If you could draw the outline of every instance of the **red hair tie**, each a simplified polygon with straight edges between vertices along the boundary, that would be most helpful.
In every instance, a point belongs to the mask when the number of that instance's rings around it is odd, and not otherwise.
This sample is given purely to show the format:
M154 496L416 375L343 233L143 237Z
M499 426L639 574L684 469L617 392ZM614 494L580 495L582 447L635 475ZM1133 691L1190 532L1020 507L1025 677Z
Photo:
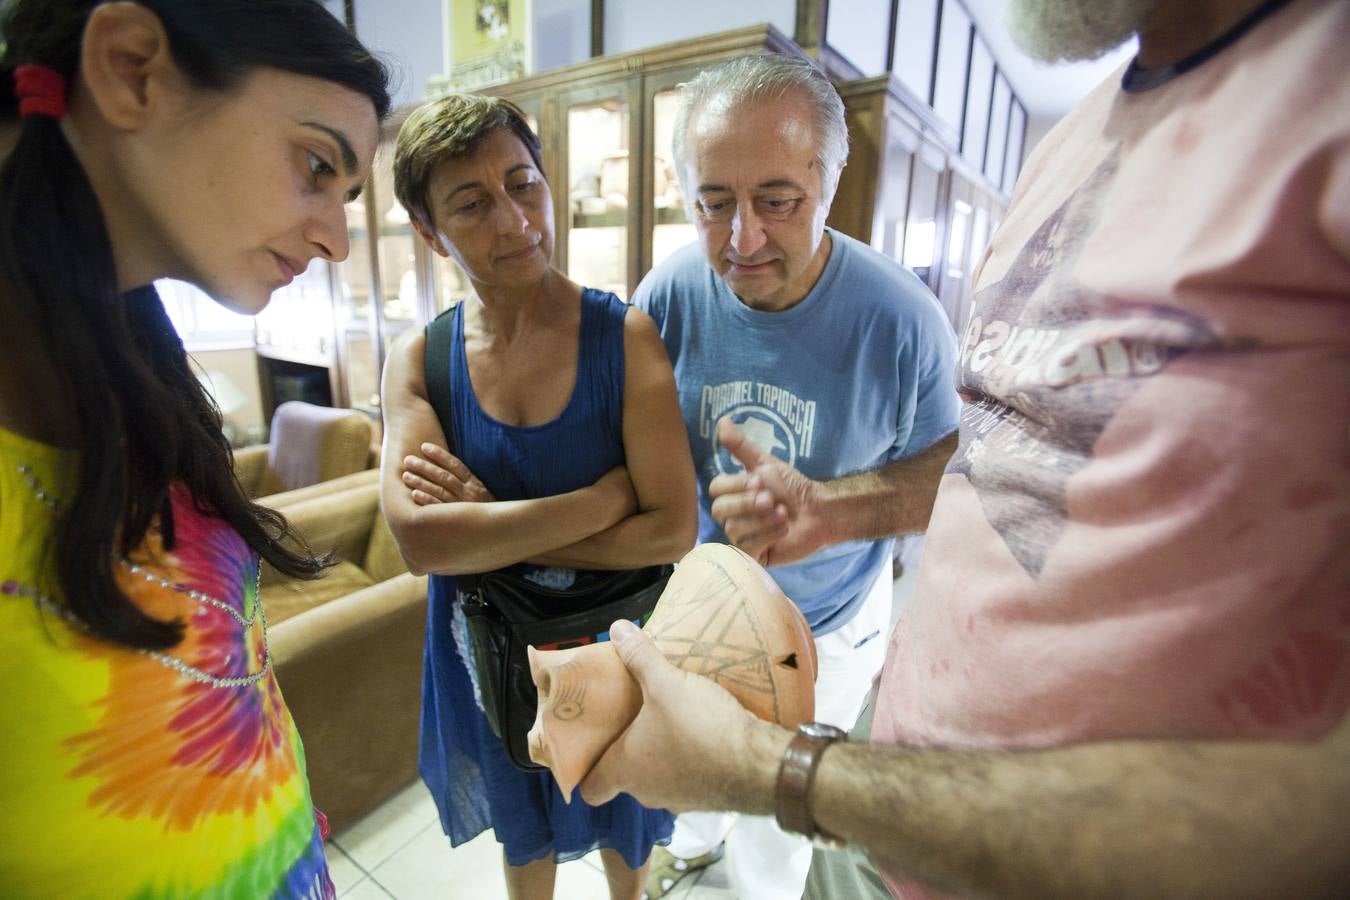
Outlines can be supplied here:
M50 67L30 64L17 67L14 71L15 94L20 101L19 108L20 116L45 115L58 120L66 113L66 79L58 72Z

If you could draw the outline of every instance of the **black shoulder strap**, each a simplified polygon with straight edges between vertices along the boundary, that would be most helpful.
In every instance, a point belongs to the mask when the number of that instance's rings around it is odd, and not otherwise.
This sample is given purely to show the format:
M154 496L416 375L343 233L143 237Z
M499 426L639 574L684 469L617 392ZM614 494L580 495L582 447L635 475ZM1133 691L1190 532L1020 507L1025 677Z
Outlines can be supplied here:
M425 329L424 375L428 399L436 413L441 425L449 450L454 454L455 446L452 431L452 413L449 362L453 333L453 320L457 303L437 316Z
M449 360L453 337L453 318L459 304L457 301L425 327L424 374L427 396L440 422L445 439L447 448L452 454L456 452L452 429L453 418L452 413ZM475 593L478 588L478 575L460 575L456 577L457 593Z

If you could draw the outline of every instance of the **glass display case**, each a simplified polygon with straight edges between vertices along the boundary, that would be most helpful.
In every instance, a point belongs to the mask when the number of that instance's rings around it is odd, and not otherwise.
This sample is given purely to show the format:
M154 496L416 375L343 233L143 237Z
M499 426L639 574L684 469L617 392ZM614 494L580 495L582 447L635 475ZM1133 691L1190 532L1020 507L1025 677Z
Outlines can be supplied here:
M997 178L981 172L987 155L982 149L977 167L964 160L948 130L929 107L916 105L912 92L890 76L837 84L844 102L850 134L850 154L828 222L831 226L866 242L912 271L939 297L955 329L960 330L969 314L973 274L1007 205L1004 184L1016 167L1006 162L993 168ZM1010 131L993 146L1000 161L1012 153L1020 160L1021 136ZM1004 117L1014 122L1019 107L1006 89L991 91L993 101ZM996 76L991 68L987 81L994 85ZM1008 150L1015 141L1019 150Z
M348 258L336 267L335 314L343 404L380 418L380 382L384 363L394 341L409 328L419 327L433 316L433 255L413 229L407 212L396 199L393 181L393 141L404 114L395 114L376 153L372 172L359 198L346 206L350 247ZM450 262L448 272L458 274Z
M348 258L335 266L334 314L337 339L337 355L341 376L339 380L341 404L377 415L379 407L379 369L374 344L378 331L375 311L374 270L367 203L372 202L368 191L362 197L346 205L349 251Z
M828 221L831 226L867 243L911 269L934 290L937 285L934 263L943 235L941 195L949 152L940 142L944 133L925 106L916 109L908 98L913 95L892 76L883 76L837 85L844 102L850 134L850 157L842 175Z
M942 263L937 293L954 327L959 330L961 323L971 258L971 233L974 208L970 201L970 183L959 177L952 177L950 184L946 245L941 255Z
M901 259L902 265L911 270L937 294L940 289L940 268L936 263L946 241L947 219L942 203L946 182L946 154L931 144L924 144L914 156L911 172L909 203L906 218L906 233Z
M419 252L430 252L412 230L409 215L395 197L393 171L393 145L388 143L380 148L372 174L368 203L374 207L374 227L378 236L376 247L380 289L379 308L380 360L384 359L392 342L407 329L416 325L422 318L422 303Z
M907 228L907 220L914 154L918 149L920 137L912 131L904 128L889 128L886 135L884 157L882 164L885 180L879 184L871 240L873 248L898 261L902 260Z
M255 349L259 352L274 358L325 367L331 364L333 355L334 319L332 296L332 263L317 258L288 285L275 291L266 308L253 319Z
M949 172L948 210L947 214L949 223L947 244L943 254L944 261L938 295L958 334L962 333L971 315L975 278L993 233L1006 212L1007 200L1003 195L991 189L987 183L962 169Z
M626 299L629 293L628 262L631 221L630 203L640 192L633 189L634 175L630 166L630 108L620 86L614 86L615 95L590 100L594 88L563 97L561 105L566 136L566 190L562 197L555 186L555 202L563 203L567 219L565 238L565 270L576 283L612 292Z
M690 222L673 156L673 136L680 95L675 87L658 90L652 97L650 111L653 130L652 148L649 158L652 174L651 215L652 219L651 240L648 268L654 268L681 247L697 240L697 228Z

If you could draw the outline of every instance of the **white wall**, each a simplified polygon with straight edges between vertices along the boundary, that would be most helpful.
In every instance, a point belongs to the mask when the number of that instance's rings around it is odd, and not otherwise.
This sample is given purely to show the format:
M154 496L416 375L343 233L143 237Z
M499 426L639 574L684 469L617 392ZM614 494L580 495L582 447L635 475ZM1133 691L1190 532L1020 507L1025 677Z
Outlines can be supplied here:
M773 24L779 31L791 39L795 28L796 0L751 0L737 3L726 0L684 0L678 4L665 0L609 0L604 9L605 23L604 50L606 54L625 52L766 22Z
M591 0L532 0L534 23L532 73L579 62L590 57L591 29Z
M355 0L355 23L357 36L388 65L393 75L391 90L396 108L421 101L430 77L443 73L445 29L443 0ZM326 0L326 5L341 17L342 3Z
M238 441L260 436L264 425L256 354L250 349L229 349L196 351L189 353L204 383L222 409L224 421Z
M395 107L417 102L423 97L428 80L433 76L445 74L449 65L446 56L449 36L446 4L454 0L355 0L356 30L361 40L378 53L394 74ZM590 56L590 0L531 0L534 21L532 71L536 72L581 61ZM323 0L325 6L339 19L343 18L343 0Z

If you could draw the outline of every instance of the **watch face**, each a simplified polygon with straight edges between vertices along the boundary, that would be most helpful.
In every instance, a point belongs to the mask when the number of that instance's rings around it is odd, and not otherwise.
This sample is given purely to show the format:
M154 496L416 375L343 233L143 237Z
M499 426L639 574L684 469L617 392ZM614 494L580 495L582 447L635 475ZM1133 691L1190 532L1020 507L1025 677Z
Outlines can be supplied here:
M800 732L810 737L824 738L835 740L846 738L847 732L834 726L816 722L802 723L799 727Z

